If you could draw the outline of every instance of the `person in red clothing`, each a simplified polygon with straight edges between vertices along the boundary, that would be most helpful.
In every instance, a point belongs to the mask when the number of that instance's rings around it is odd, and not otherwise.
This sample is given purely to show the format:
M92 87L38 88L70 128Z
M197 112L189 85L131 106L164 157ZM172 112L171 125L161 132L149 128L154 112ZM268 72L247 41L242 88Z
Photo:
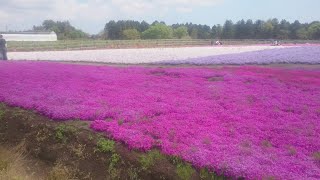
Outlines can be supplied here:
M0 34L0 55L1 53L0 58L0 60L5 60L9 59L7 57L7 47L6 40L2 37L4 36Z

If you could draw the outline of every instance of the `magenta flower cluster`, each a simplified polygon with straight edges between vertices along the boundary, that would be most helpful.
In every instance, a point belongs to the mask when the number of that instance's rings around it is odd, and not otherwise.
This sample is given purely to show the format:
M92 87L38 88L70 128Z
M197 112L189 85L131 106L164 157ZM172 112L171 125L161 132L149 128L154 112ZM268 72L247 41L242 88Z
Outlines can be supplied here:
M249 179L273 178L278 179L320 179L320 163L315 154L320 151L320 68L311 69L249 66L201 68L189 67L173 68L135 67L121 67L65 64L61 63L33 62L0 62L0 101L11 105L37 111L55 120L62 120L79 119L92 121L91 128L126 144L131 148L146 150L157 148L166 154L179 156L199 168L205 167L217 172L236 177L243 177Z

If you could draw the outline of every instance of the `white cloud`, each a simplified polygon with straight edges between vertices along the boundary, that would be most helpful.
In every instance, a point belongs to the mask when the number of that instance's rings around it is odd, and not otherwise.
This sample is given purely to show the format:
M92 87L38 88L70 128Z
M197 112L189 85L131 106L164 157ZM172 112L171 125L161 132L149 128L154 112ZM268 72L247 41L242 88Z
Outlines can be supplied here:
M176 8L176 11L182 13L188 13L192 12L192 8L183 7L180 7Z
M114 20L125 19L143 19L146 17L151 17L155 19L163 17L169 12L182 13L192 12L193 9L199 7L206 7L215 5L224 0L134 0L136 1L130 0L11 0L9 1L1 2L0 15L0 31L4 29L5 24L9 24L10 29L15 29L30 28L34 25L39 24L45 19L62 20L68 20L77 25L85 30L93 32L91 24L99 24L103 27L101 27L95 31L98 31L102 29L107 20L116 19Z

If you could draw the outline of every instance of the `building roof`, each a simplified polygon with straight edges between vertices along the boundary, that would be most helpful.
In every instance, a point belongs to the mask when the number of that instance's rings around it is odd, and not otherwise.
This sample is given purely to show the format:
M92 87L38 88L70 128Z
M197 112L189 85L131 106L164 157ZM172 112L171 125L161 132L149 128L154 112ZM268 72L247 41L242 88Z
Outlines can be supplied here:
M29 31L27 32L0 32L0 34L55 34L55 32L53 31L41 31L43 32L37 31Z

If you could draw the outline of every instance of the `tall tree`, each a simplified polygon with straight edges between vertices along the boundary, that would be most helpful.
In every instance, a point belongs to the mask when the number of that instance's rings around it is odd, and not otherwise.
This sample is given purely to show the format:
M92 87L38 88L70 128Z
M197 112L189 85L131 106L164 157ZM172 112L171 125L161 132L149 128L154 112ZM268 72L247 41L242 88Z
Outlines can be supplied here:
M222 38L226 39L230 39L234 38L235 31L233 23L231 20L227 20L224 25L223 27Z
M242 18L242 20L237 22L235 26L235 33L234 38L239 39L245 39L247 36L247 30L245 21Z
M302 28L302 26L300 22L296 20L297 21L293 21L295 22L291 24L289 29L290 33L289 37L291 38L289 39L296 39L300 38L298 36L298 30Z
M320 22L315 22L313 23L312 23L308 29L309 38L312 39L314 39L319 40L320 38Z

